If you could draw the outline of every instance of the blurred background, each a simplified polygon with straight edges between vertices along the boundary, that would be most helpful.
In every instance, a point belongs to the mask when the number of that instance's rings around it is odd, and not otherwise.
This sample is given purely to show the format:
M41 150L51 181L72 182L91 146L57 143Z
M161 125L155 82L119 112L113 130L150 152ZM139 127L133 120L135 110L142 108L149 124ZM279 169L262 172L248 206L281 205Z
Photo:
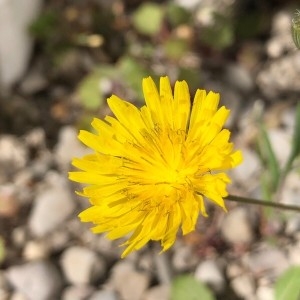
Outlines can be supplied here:
M300 140L294 131L300 116L296 107L300 90L300 53L293 41L291 29L298 1L220 0L176 0L172 1L106 0L0 0L0 300L181 300L222 300L270 300L274 299L293 300L299 295L300 235L300 215L252 205L245 206L227 202L228 214L209 206L210 218L200 218L197 230L183 238L180 234L174 248L162 255L158 255L159 250L153 244L120 261L121 249L118 242L109 241L102 235L95 236L89 230L90 224L80 224L77 215L89 202L73 193L79 187L67 180L71 158L86 154L87 150L77 140L78 129L89 129L93 117L102 117L110 113L105 100L113 93L139 106L144 103L141 87L142 78L151 75L157 83L159 76L168 75L173 83L177 80L187 80L192 96L197 88L212 90L221 94L221 102L232 111L227 127L231 128L234 145L244 153L244 164L231 172L232 182L229 190L232 194L285 203L300 205L300 170L296 155L291 160L291 154ZM295 282L293 292L288 298L279 298L284 287Z

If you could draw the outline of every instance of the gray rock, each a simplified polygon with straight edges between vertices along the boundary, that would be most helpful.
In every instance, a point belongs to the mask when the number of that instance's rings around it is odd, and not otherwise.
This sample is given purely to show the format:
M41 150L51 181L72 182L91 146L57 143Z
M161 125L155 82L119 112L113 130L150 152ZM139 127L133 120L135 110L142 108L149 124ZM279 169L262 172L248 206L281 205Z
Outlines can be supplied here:
M242 67L241 65L237 64L231 64L226 66L224 74L224 81L231 85L233 87L240 91L240 92L247 93L251 92L254 88L254 81L251 75L248 70Z
M13 136L7 135L2 135L0 138L0 151L1 155L0 160L0 165L1 169L6 169L6 171L10 174L21 169L22 168L26 165L28 157L28 150L24 144L17 138Z
M229 172L232 174L232 178L236 181L243 185L243 184L248 186L247 187L256 185L257 179L257 175L261 173L261 164L258 156L257 153L247 148L242 148L243 158L243 162L237 167Z
M191 247L187 245L179 245L176 247L174 247L174 254L172 258L172 264L175 270L181 272L189 270L194 268L197 264L199 259L198 258L195 254Z
M87 248L79 246L74 246L65 250L61 258L61 265L65 276L67 280L71 283L75 285L80 285L92 283L104 276L106 269L106 265L104 260L91 250Z
M272 247L268 245L262 245L261 248L254 252L249 253L249 255L246 255L243 259L245 266L247 266L254 275L260 278L263 277L272 280L276 279L279 276L288 268L290 264L288 260L286 255L284 254L282 250Z
M91 286L87 286L83 285L85 286L70 286L65 288L62 293L61 299L64 300L85 300L89 298L92 294L94 290Z
M61 277L58 271L50 262L42 261L35 261L37 262L32 262L18 266L12 266L7 270L6 275L10 283L16 290L25 295L28 300L52 300L56 298L61 289L62 283Z
M0 81L5 87L9 87L17 81L23 74L27 66L31 53L33 39L29 36L28 27L37 16L42 4L42 0L1 0L0 5Z
M36 196L32 210L30 214L29 221L29 225L30 229L35 236L39 237L43 237L52 231L60 225L71 215L75 208L75 204L71 194L68 189L61 186L53 186L41 192Z
M144 294L142 298L142 300L169 300L170 298L170 286L168 285L157 285L159 286L155 286L147 290Z
M254 231L256 224L256 219L254 215L250 210L243 207L236 207L228 212L225 216L221 223L220 227L221 233L224 239L228 242L234 244L250 244L254 239L255 235Z
M117 300L119 299L114 291L110 290L100 290L95 292L94 292L90 298L88 299L91 300Z
M127 261L122 261L116 264L115 264L112 270L112 276L110 282L114 290L115 290L121 295L121 299L140 300L142 296L149 286L150 281L150 277L148 273L143 272L139 272L134 269L133 264Z
M194 275L196 279L206 284L211 287L214 291L218 293L222 292L225 286L225 281L223 273L220 267L215 260L206 260L202 262L197 266L197 267Z
M289 93L293 92L296 93L300 91L300 89L297 78L299 78L300 74L300 58L297 51L288 54L280 58L273 61L268 65L261 69L257 76L257 83L261 91L268 99L273 100L277 100L281 94Z
M7 300L9 300L9 284L5 275L4 271L1 271L0 269L0 299Z
M76 157L80 157L92 152L88 148L84 147L82 143L81 144L77 137L78 133L73 127L69 126L65 126L60 130L59 135L58 142L54 150L54 155L55 159L59 166L63 170L69 170L72 158Z
M291 13L288 11L280 11L274 15L272 23L272 27L271 32L272 36L270 40L266 43L266 47L267 53L271 58L277 58L285 54L285 52L296 49L292 39L291 30Z

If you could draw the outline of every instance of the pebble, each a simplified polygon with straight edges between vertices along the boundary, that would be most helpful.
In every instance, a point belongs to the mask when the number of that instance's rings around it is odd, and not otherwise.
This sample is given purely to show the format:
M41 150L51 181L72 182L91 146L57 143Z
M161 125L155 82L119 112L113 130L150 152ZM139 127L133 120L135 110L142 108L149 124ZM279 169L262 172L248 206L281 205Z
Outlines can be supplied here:
M282 58L276 59L266 66L260 70L257 76L257 85L259 86L260 90L263 95L270 100L279 99L282 94L291 93L291 92L296 93L300 91L300 89L297 78L299 78L300 74L300 58L297 51L286 54Z
M213 260L209 259L209 260L202 261L197 267L194 275L196 279L206 284L212 288L216 293L221 293L224 289L225 285L225 281L223 273L220 267L215 260Z
M104 260L93 251L87 248L80 246L72 246L64 251L61 257L61 266L64 274L67 280L71 283L75 285L80 285L94 283L105 275L106 269L106 265Z
M284 272L290 265L287 256L283 252L283 251L277 248L271 247L272 246L261 244L261 248L248 254L244 256L243 261L244 263L255 276L260 277L266 277L267 279L274 280Z
M21 140L16 137L8 135L1 135L0 138L0 154L1 152L0 161L0 165L2 169L3 167L7 173L8 171L11 175L12 174L17 171L24 167L25 167L26 164L28 159L28 150L25 145L21 142Z
M287 161L290 154L291 148L290 136L286 133L286 131L281 129L275 128L271 129L267 131L270 142L275 155L280 165L283 166Z
M90 286L83 285L81 286L69 286L67 287L63 290L61 299L64 300L84 300L89 299L89 298L92 294L94 289Z
M23 252L23 257L27 260L35 260L44 259L48 257L49 255L49 251L48 247L44 241L38 241L30 240L32 241L28 241L25 246Z
M39 237L43 237L51 232L65 221L73 212L75 208L75 204L71 194L68 189L60 186L49 187L37 195L34 201L34 205L31 211L29 218L29 227L31 231L35 236Z
M259 158L256 152L247 148L246 148L241 149L241 150L243 154L243 161L239 166L232 170L231 171L232 176L234 179L234 181L238 182L243 185L247 185L247 186L249 190L249 186L255 185L257 178L261 171L261 163Z
M151 288L146 291L141 299L144 300L169 300L170 298L170 286L168 285L159 285Z
M119 300L119 298L114 291L110 290L101 290L94 292L90 298L87 300ZM70 300L72 300L71 298Z
M175 270L179 272L183 272L194 268L197 264L199 260L195 253L190 246L186 245L181 245L175 248L174 246L174 254L172 258L172 264Z
M26 69L31 53L33 41L29 33L28 28L32 22L36 19L42 5L43 0L34 0L20 1L2 0L0 3L0 59L1 63L0 70L0 74L1 82L5 87L9 87L15 83L23 74Z
M19 292L23 294L29 300L55 300L61 289L62 284L62 280L60 275L58 271L51 262L43 261L37 261L35 262L30 262L22 265L9 267L6 273L6 275L11 285Z
M143 272L139 272L135 270L133 264L127 261L121 261L114 265L112 269L112 276L110 282L112 286L120 295L121 299L136 300L140 300L142 296L149 286L150 282L150 277L148 273Z
M255 283L253 277L252 278L250 274L245 273L236 277L231 280L231 284L232 288L237 295L243 299L247 300L248 299L253 299L255 294Z
M225 69L224 76L224 81L241 92L247 94L245 93L250 93L254 88L254 81L251 75L247 69L238 64L228 64Z
M225 216L221 223L220 228L221 233L223 237L228 243L235 244L249 244L253 242L255 237L255 233L256 219L254 215L250 210L243 207L237 207L230 210Z
M275 300L274 289L272 287L268 286L259 286L256 292L257 300Z
M55 147L54 152L54 156L57 163L61 170L69 170L72 158L81 157L91 152L88 148L84 147L82 143L77 139L78 133L73 126L66 126L61 129L59 133L58 142Z

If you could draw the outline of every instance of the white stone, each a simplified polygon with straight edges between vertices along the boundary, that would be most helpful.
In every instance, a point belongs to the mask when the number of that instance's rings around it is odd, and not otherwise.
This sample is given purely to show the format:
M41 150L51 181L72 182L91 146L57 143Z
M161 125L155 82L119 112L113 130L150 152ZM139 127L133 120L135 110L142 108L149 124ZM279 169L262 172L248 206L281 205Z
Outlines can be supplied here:
M23 251L23 255L26 260L35 260L47 258L49 254L49 250L45 242L41 241L28 241L25 246Z
M53 186L39 193L36 197L33 208L30 215L29 220L29 225L30 229L35 236L39 237L43 237L52 231L64 222L71 214L75 208L75 204L69 189L58 186L57 187Z
M231 281L231 285L236 294L244 299L248 299L253 298L253 297L255 293L255 284L254 279L249 275L251 274L244 273L239 276L232 279Z
M29 26L37 16L43 1L41 0L0 0L0 77L0 81L4 86L9 87L17 81L23 74L26 69L31 54L32 46L32 39L29 34L28 29Z
M202 262L201 262L196 269L195 274L195 278L211 287L215 292L219 293L224 289L225 285L225 281L222 270L221 269L215 260L206 260Z
M104 260L99 257L96 253L89 249L81 246L74 246L65 250L61 258L61 265L65 276L67 280L71 283L75 285L80 285L92 283L105 275L106 266Z
M110 281L113 287L120 295L122 299L140 300L142 296L149 286L150 280L149 274L144 272L140 272L136 271L131 263L127 261L122 261L113 266L112 272L112 277Z
M15 266L10 267L7 271L7 277L11 285L19 292L25 295L27 300L41 300L58 299L56 297L59 293L62 285L62 281L60 275L55 267L51 263L44 261L38 261L36 262L31 262L23 265Z
M55 146L54 153L55 159L58 164L62 170L69 170L72 158L76 157L80 157L92 152L88 148L83 145L78 139L78 132L73 127L69 126L65 126L60 130L57 145Z
M254 235L255 217L250 213L252 212L242 207L236 207L228 212L225 216L220 226L221 233L225 240L230 243L237 244L247 244L251 243L254 239Z
M243 155L243 162L238 166L232 170L231 171L232 176L234 180L242 184L248 183L247 184L247 185L251 184L260 172L261 166L260 160L256 152L253 151L247 148L243 148L242 150L241 148Z
M268 286L259 286L256 292L257 300L275 300L274 289L272 287Z

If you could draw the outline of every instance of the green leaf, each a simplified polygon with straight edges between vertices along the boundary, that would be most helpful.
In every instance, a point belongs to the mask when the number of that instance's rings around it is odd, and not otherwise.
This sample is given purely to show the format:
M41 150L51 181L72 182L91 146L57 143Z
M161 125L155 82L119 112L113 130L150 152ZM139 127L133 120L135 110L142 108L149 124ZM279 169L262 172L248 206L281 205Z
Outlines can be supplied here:
M231 45L234 41L234 30L232 22L232 20L225 17L219 14L215 14L214 17L214 24L210 26L204 27L199 31L200 33L200 40L204 43L216 49L223 49Z
M270 179L269 186L270 190L269 193L271 194L276 191L279 182L280 176L280 167L277 159L272 147L269 137L265 128L262 124L260 127L259 144L260 152L265 162L270 173Z
M4 240L0 235L0 264L4 261L6 254L5 244Z
M171 300L200 300L198 299L205 300L215 300L215 298L212 293L206 285L196 280L193 276L189 275L182 275L174 279L171 288Z
M191 14L185 9L184 8L173 3L169 3L167 7L167 12L166 10L167 18L169 21L173 26L177 26L183 24L185 24L189 22L191 18Z
M295 121L295 125L293 137L292 146L292 153L291 156L293 161L300 153L300 103L298 103L296 109Z
M164 47L166 54L169 58L177 60L181 58L187 51L188 50L188 46L186 40L179 38L175 37L171 37L164 43Z
M300 267L296 266L289 268L284 274L279 277L275 285L275 300L299 300L300 298Z
M296 17L292 19L292 34L293 40L297 48L300 49L300 14L299 10L296 10L295 16Z
M139 61L128 56L124 56L120 61L119 66L121 74L125 81L133 91L137 93L139 99L143 99L143 95L141 87L141 79L150 76L149 71L147 71L145 67L143 67Z
M84 78L79 85L78 92L80 99L82 103L85 108L93 110L99 108L103 101L103 98L102 93L100 89L100 75L98 71L96 70Z
M151 3L149 2L141 5L140 6L135 12L133 16L133 24L137 31L138 31L143 34L147 35L152 36L158 33L161 27L164 15L164 12L161 6L155 3Z

